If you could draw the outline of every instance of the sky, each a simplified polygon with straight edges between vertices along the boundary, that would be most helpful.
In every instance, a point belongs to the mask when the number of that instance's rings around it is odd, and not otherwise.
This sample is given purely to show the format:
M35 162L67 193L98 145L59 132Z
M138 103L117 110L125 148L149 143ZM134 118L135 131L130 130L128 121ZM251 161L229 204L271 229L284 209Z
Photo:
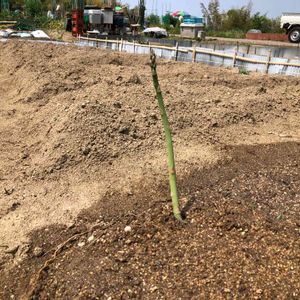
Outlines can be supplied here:
M202 2L207 6L209 0L145 0L146 2L147 9L146 13L149 14L152 12L156 13L160 15L167 10L175 11L176 10L183 10L188 12L192 15L201 16L200 2ZM262 14L266 13L270 17L276 17L280 16L284 12L300 12L300 7L299 0L252 0L253 4L253 12L259 12ZM221 10L227 10L234 7L240 7L247 4L250 1L246 0L219 0L220 2ZM131 6L137 6L138 0L126 0L122 2L127 2Z

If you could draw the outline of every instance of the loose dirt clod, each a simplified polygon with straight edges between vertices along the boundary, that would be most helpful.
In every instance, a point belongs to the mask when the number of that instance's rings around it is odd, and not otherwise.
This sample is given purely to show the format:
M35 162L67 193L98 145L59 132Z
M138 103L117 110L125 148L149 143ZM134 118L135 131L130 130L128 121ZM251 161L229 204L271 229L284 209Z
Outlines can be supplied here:
M12 295L17 299L26 296L42 299L250 299L298 299L300 295L299 239L300 201L300 82L298 78L252 74L245 76L221 68L159 60L158 70L173 133L177 165L177 172L181 195L185 198L183 210L188 220L181 225L173 220L166 177L163 132L158 118L157 107L149 70L148 57L114 53L97 49L70 47L12 41L0 44L0 202L0 299L10 299ZM135 73L142 83L131 82ZM129 225L133 230L123 230Z

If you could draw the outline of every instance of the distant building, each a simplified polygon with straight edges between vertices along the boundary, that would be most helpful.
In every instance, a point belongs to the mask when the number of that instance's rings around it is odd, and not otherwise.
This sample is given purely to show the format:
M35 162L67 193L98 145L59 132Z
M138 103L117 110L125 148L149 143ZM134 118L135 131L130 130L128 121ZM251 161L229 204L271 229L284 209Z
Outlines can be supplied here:
M204 29L204 24L191 24L183 23L180 25L181 33L181 37L190 38L199 38L203 37Z
M193 17L185 17L184 16L183 21L180 26L181 30L181 36L187 38L195 38L199 37L200 38L203 36L204 28L203 18Z

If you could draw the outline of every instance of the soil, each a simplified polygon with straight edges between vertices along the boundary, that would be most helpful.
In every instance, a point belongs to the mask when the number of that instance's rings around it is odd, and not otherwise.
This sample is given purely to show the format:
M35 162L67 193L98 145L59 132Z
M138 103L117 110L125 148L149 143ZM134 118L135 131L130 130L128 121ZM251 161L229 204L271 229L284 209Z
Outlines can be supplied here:
M2 148L0 157L0 299L300 299L300 122L300 78L289 77L239 74L238 70L219 68L196 64L159 60L158 71L173 132L177 166L178 183L184 220L181 224L173 219L170 201L163 132L152 83L148 57L105 51L99 49L11 41L0 44L0 137Z

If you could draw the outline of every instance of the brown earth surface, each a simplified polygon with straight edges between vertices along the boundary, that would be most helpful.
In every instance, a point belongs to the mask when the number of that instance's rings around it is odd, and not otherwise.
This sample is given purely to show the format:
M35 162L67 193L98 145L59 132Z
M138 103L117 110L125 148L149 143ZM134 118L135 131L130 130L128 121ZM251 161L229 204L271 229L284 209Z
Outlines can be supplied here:
M300 299L300 289L300 79L289 77L238 74L238 71L201 65L160 60L158 70L174 137L179 190L185 222L181 223L174 221L171 211L162 125L151 81L148 57L109 52L97 49L59 46L26 42L10 41L0 44L0 139L2 147L0 154L0 299Z

